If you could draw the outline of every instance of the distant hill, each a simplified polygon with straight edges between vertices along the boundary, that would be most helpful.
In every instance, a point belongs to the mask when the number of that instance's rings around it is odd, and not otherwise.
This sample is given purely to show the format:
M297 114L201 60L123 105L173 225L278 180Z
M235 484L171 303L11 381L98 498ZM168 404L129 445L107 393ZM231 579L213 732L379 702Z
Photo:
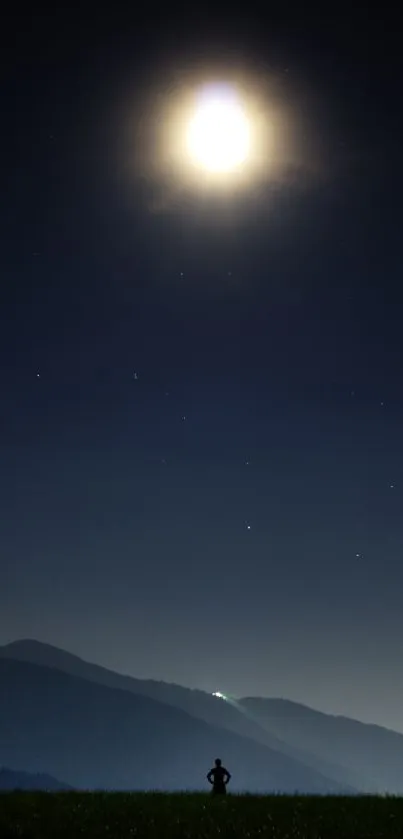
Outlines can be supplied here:
M343 716L335 716L319 712L301 704L282 699L250 698L239 699L239 704L248 715L282 741L319 758L328 760L331 756L337 766L342 768L342 776L351 784L362 788L367 792L387 792L401 795L403 791L403 734L375 725L365 724Z
M11 658L56 668L65 672L105 686L126 690L136 694L146 696L180 709L195 717L212 725L221 727L265 745L306 765L345 788L346 792L353 791L345 769L336 765L335 760L331 757L322 757L305 751L292 743L284 742L274 733L268 730L262 722L243 712L239 704L223 701L201 690L194 690L177 685L153 680L142 680L116 673L96 664L89 663L77 656L53 646L33 640L22 640L0 647L0 658ZM354 790L360 789L360 785L355 785Z
M261 744L195 718L177 708L125 690L111 688L47 667L2 657L0 661L0 763L15 771L22 767L30 773L46 773L65 779L68 784L82 788L132 789L206 789L205 774L217 754L222 756L233 772L232 789L265 792L273 790L321 793L340 791L340 786L306 766Z
M32 774L25 772L11 770L7 768L0 768L0 791L25 790L59 791L71 789L69 786L60 782L51 776L46 774Z
M325 714L297 703L282 699L246 698L227 703L202 691L151 680L142 680L119 674L94 664L88 663L73 654L36 641L24 640L0 647L0 658L11 657L56 668L91 681L154 699L185 711L198 719L256 741L311 768L321 775L345 787L347 791L403 793L403 735L379 726L365 724L345 717Z

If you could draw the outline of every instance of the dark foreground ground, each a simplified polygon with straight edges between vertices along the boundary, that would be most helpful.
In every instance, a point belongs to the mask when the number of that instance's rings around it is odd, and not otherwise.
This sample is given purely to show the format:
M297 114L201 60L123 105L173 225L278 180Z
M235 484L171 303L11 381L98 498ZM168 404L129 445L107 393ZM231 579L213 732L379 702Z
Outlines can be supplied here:
M75 839L85 837L115 839L128 839L135 837L150 839L214 839L262 839L267 836L279 839L363 839L389 837L403 837L403 798L391 797L330 797L268 796L264 797L229 795L224 800L213 800L206 794L188 794L64 793L0 793L0 839Z

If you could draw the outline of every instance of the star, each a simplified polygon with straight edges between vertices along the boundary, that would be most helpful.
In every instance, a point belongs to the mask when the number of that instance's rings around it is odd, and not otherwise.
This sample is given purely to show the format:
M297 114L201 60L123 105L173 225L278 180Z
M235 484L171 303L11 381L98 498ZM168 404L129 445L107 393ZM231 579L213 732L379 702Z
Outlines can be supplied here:
M186 421L186 416L182 416L182 421Z
M135 371L133 374L133 378L134 380L138 380L138 378L139 378L137 373Z

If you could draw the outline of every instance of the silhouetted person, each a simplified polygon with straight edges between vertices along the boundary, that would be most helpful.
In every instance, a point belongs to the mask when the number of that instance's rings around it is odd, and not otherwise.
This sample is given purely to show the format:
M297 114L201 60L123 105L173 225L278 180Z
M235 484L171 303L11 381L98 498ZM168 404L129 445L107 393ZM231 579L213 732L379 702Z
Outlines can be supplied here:
M218 757L215 761L215 766L207 773L207 778L212 787L212 794L226 794L226 787L231 777L231 776L227 769L223 767L221 761Z

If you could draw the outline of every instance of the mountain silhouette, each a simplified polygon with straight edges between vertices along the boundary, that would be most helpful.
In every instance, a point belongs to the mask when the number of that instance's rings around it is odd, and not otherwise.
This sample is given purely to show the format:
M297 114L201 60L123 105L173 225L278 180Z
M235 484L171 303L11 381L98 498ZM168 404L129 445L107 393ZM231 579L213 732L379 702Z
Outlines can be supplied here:
M0 769L0 791L25 790L59 791L71 789L68 785L64 784L51 776L46 774L33 774L20 771L15 771L4 767Z
M301 704L282 699L249 698L240 699L240 704L245 712L284 742L300 749L306 754L311 754L321 759L327 759L331 754L337 766L337 773L332 773L333 777L342 777L349 783L362 789L366 792L378 793L403 794L403 735L390 729L357 721L344 716L338 716L322 713ZM342 775L337 774L341 768Z
M232 789L259 792L275 791L324 793L341 791L340 785L301 763L262 744L196 718L173 706L129 691L105 686L52 668L4 657L0 661L0 763L14 770L21 769L33 773L47 773L65 780L68 785L81 788L178 790L206 789L205 774L216 754L221 754L233 773Z
M152 698L181 709L195 717L215 726L219 726L242 736L252 739L301 762L339 784L347 785L346 769L335 765L334 760L313 754L278 738L275 733L271 732L258 720L244 711L239 703L225 702L205 692L155 680L143 680L117 673L101 666L87 662L75 655L51 645L28 639L13 642L0 648L0 657L8 657L56 668L73 675L107 686L127 690L134 693ZM349 791L350 783L345 790Z
M325 714L298 703L282 699L247 698L225 702L202 691L151 680L143 680L119 674L97 665L87 662L68 652L34 640L22 640L0 647L0 658L12 658L48 666L99 684L130 692L178 708L197 719L254 741L290 758L350 791L401 793L403 788L403 735L382 727L359 722L345 717Z

